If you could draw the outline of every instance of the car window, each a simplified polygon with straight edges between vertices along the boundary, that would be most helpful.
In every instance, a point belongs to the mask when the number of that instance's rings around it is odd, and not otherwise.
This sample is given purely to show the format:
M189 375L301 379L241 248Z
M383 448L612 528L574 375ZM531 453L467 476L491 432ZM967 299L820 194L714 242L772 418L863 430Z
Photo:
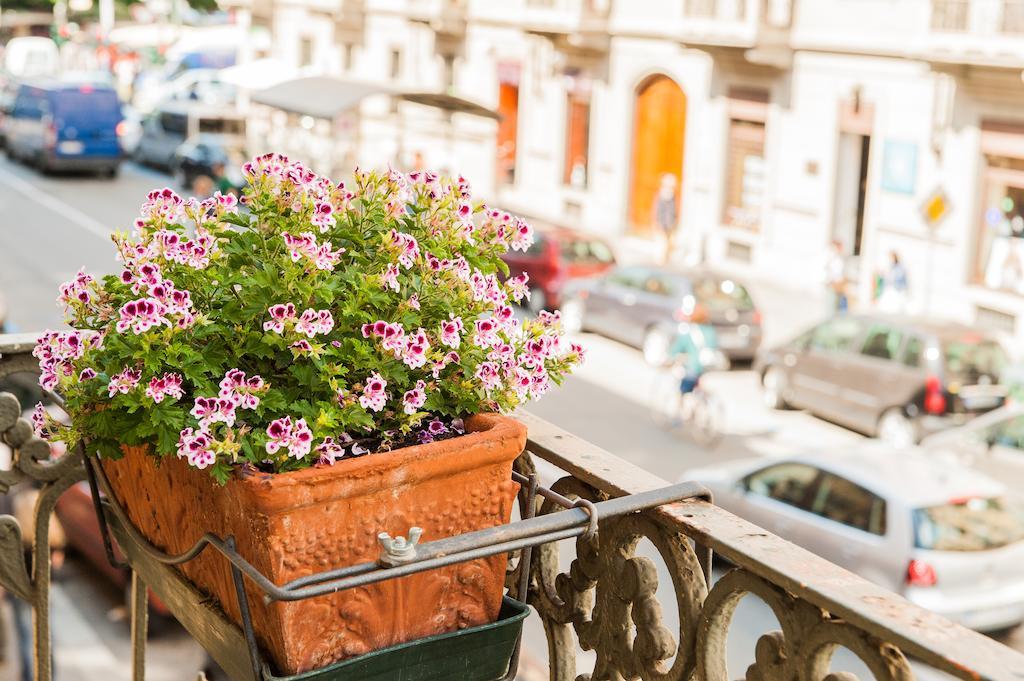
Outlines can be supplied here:
M680 282L678 279L658 273L653 273L643 281L642 287L645 292L660 296L673 296L680 292Z
M914 510L913 515L916 547L924 549L943 551L973 551L993 549L1024 540L1024 510L1019 503L1005 498L992 497L956 500L945 504Z
M996 445L1017 449L1024 450L1024 416L1016 416L985 429L981 435L987 442Z
M610 263L615 261L611 249L603 242L598 240L570 239L563 242L561 250L562 258L568 262L577 263Z
M535 233L534 241L525 252L525 255L533 257L539 257L544 254L547 246L547 238L541 234Z
M886 530L885 501L877 495L850 481L836 475L827 473L823 477L810 510L815 514L853 528L878 535L884 535Z
M621 268L611 272L607 277L607 282L620 286L638 289L642 288L648 277L649 273L645 270L637 268Z
M754 309L753 302L746 288L730 279L707 278L697 281L694 286L694 292L699 302L711 312L717 312L729 310L746 311Z
M164 112L159 115L160 124L164 131L169 134L181 136L185 136L187 132L187 117L183 114L172 113Z
M896 357L902 342L903 334L899 331L884 325L875 324L869 329L860 352L867 356L888 360Z
M32 90L28 90L18 97L15 103L14 109L12 113L14 118L19 118L40 119L46 112L47 106L44 98Z
M237 119L212 117L214 118L200 118L198 121L198 133L205 133L222 134L233 135L241 135L245 132L243 120Z
M112 125L121 119L121 106L120 101L115 91L107 89L96 89L89 86L84 86L76 90L62 90L54 93L54 115L73 125L79 125L84 122L105 121L110 121Z
M745 487L749 492L770 498L805 510L809 509L809 492L819 474L819 470L809 465L797 463L783 463L773 465L749 475L746 480Z
M999 343L979 337L966 337L961 339L945 342L943 348L947 381L970 385L985 381L993 383L998 382L1000 375L1009 361L1006 352Z
M849 349L854 341L860 335L860 324L855 320L848 318L837 318L822 324L815 328L811 336L810 345L811 349L826 351L844 351Z
M906 366L915 368L922 366L922 356L924 352L924 342L918 337L914 336L910 336L907 340L905 347L902 354L901 361Z

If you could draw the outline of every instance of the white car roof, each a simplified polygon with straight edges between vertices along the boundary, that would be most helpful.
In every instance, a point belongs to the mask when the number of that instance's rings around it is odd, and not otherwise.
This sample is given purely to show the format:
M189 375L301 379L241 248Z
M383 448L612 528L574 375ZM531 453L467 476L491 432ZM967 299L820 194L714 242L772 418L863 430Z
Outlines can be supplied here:
M894 500L910 508L923 508L947 503L954 499L1001 496L1007 491L1003 485L988 476L943 457L929 454L917 448L894 449L877 442L868 442L845 449L814 454L806 453L774 460L759 459L748 468L748 472L777 463L790 461L804 463L845 478L888 500Z

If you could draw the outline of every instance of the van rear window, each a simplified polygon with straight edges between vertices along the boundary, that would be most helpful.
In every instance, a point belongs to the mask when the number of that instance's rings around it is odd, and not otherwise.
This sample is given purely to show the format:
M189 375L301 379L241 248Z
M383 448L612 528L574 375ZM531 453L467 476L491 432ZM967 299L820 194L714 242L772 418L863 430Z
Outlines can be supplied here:
M219 118L200 118L198 122L198 133L233 135L243 135L245 132L244 125L244 121L239 119Z
M116 93L112 90L84 88L77 90L63 90L53 93L54 115L71 121L88 119L93 120L119 120L121 116L121 105Z
M977 551L999 548L1024 539L1024 509L1019 504L1006 499L1005 498L973 498L955 501L945 504L914 510L915 545L920 549L943 551Z
M966 338L943 343L947 382L957 382L967 386L979 383L984 377L993 383L999 382L1000 375L1009 361L1005 351L998 343L990 340Z

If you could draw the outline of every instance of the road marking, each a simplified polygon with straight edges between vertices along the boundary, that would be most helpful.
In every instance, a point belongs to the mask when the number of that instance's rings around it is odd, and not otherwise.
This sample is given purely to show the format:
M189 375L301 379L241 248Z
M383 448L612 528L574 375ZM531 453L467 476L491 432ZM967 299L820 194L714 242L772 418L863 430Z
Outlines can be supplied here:
M103 224L69 204L50 195L44 190L32 183L5 170L0 169L0 181L4 182L14 190L29 199L47 208L68 220L79 227L99 237L105 241L109 240L112 231Z

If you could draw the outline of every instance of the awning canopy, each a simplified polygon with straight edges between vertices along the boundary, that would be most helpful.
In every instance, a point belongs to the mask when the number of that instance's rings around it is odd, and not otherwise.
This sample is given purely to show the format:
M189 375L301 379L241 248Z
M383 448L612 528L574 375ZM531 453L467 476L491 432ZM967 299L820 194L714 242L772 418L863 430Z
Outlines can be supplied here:
M498 112L466 99L443 93L436 93L422 92L420 93L401 93L397 95L400 99L452 112L463 113L498 120L503 116Z
M251 94L253 102L297 114L326 119L334 119L337 115L354 107L365 97L378 94L389 94L403 100L451 112L463 113L498 120L502 117L499 113L469 100L443 93L415 92L396 92L380 85L339 79L331 77L305 77L283 82Z
M253 102L292 113L326 119L333 119L339 114L353 107L367 96L388 92L385 88L376 85L354 82L328 77L306 77L282 82L274 86L254 92L251 98Z

